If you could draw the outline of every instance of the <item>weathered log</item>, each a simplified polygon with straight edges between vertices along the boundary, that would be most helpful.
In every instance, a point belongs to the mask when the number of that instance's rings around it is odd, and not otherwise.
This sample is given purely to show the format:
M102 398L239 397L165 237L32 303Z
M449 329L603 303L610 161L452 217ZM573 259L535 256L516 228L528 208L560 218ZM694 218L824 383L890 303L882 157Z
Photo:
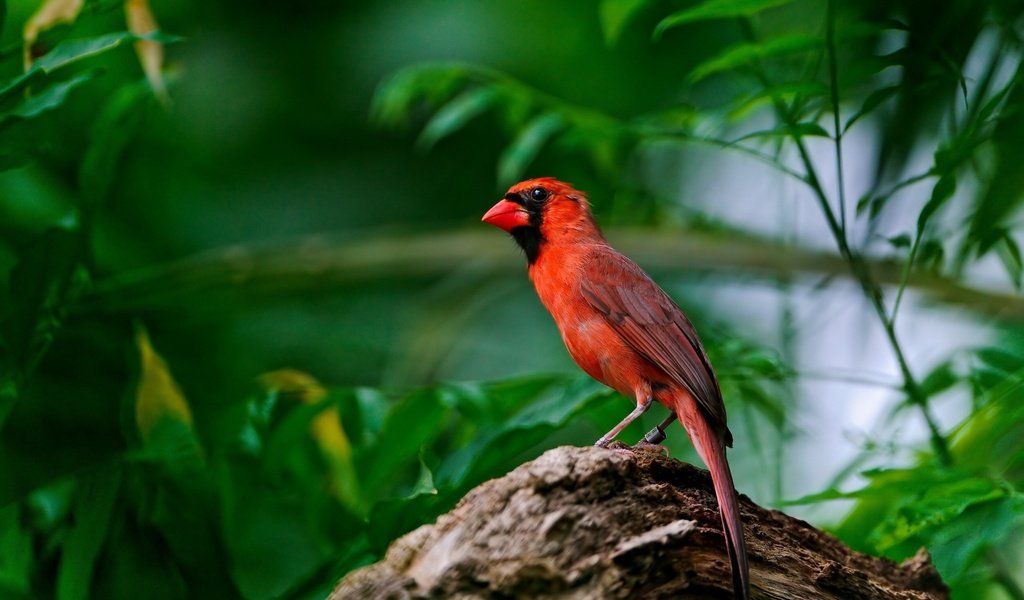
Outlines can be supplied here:
M584 599L643 598L732 599L732 585L715 498L707 472L647 450L631 450L621 446L614 449L563 447L552 450L503 477L482 484L465 496L451 512L395 541L382 561L349 574L336 587L330 600L352 599L489 598ZM858 553L804 521L759 506L741 496L741 508L751 565L752 594L754 599L946 599L949 593L924 550L902 564Z

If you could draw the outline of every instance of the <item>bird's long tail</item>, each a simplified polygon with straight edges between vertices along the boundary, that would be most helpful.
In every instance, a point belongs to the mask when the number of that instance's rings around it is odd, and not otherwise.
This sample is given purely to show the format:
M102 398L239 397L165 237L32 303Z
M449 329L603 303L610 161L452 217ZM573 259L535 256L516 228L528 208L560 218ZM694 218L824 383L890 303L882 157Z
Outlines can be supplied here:
M720 511L727 550L730 559L734 589L737 598L748 600L750 596L749 569L747 554L739 509L739 504L730 469L726 457L726 448L723 432L716 431L687 393L678 399L675 411L680 421L685 428L698 454L705 463L710 471Z

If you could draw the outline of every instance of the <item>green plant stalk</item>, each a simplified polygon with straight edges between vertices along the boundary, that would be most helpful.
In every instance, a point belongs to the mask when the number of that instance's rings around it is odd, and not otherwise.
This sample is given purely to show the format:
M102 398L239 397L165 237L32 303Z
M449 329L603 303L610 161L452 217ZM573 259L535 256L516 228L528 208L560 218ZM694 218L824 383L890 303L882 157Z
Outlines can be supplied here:
M941 465L948 466L954 463L948 445L931 412L927 395L923 393L911 370L892 323L889 319L880 288L873 278L866 262L849 245L842 226L831 206L827 194L821 184L812 160L802 138L797 131L797 122L779 97L773 95L772 104L778 118L782 119L787 128L792 132L791 136L800 156L801 161L806 172L805 179L816 198L843 259L847 262L852 273L871 303L882 325L895 356L904 382L903 387L911 403L918 407L921 412L929 431L930 444ZM761 84L767 89L771 88L763 70L757 64L755 72ZM743 19L744 31L751 39L755 38L753 27L749 20ZM833 98L833 105L837 104L839 99Z
M897 360L904 382L904 388L911 402L919 408L929 430L930 442L941 465L948 466L954 463L947 442L941 433L931 412L927 396L922 391L919 384L910 369L892 322L888 318L880 288L874 281L869 269L862 257L851 249L846 240L840 224L830 206L825 192L821 185L806 147L799 136L793 136L794 141L807 172L808 183L813 190L842 256L848 263L852 272L870 301L882 325ZM789 125L794 125L788 114L783 114Z
M904 265L903 272L900 283L889 320L890 324L894 324L905 290L909 281L910 274L916 259L920 244L921 235L916 235L914 240L907 260Z
M846 206L842 146L843 131L840 121L837 51L835 39L835 31L837 0L829 0L827 11L826 46L828 56L830 87L830 97L832 106L835 152L840 218L840 226L843 237L846 238Z

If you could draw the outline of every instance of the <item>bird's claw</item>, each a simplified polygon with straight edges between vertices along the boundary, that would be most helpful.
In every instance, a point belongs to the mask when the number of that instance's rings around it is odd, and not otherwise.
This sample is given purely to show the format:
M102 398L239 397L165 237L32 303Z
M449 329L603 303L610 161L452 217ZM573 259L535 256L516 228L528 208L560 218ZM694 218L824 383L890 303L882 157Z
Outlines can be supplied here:
M645 438L632 447L635 450L647 452L654 452L665 456L669 456L670 452L668 447L661 444L654 444L648 443Z

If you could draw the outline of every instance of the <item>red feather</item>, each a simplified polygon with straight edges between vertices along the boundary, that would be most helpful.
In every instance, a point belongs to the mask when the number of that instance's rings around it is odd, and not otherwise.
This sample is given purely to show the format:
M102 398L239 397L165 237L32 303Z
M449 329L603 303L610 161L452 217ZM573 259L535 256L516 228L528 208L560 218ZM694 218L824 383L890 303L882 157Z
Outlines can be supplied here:
M527 253L530 277L540 298L553 317L573 358L586 373L626 396L634 398L639 406L610 435L618 432L655 400L674 411L711 473L719 504L737 597L749 598L749 570L736 491L726 458L726 446L733 444L720 389L707 355L691 323L669 296L634 263L608 245L593 218L584 194L557 180L545 178L526 181L512 187L484 220L510 231ZM517 210L515 220L508 218L510 208Z

